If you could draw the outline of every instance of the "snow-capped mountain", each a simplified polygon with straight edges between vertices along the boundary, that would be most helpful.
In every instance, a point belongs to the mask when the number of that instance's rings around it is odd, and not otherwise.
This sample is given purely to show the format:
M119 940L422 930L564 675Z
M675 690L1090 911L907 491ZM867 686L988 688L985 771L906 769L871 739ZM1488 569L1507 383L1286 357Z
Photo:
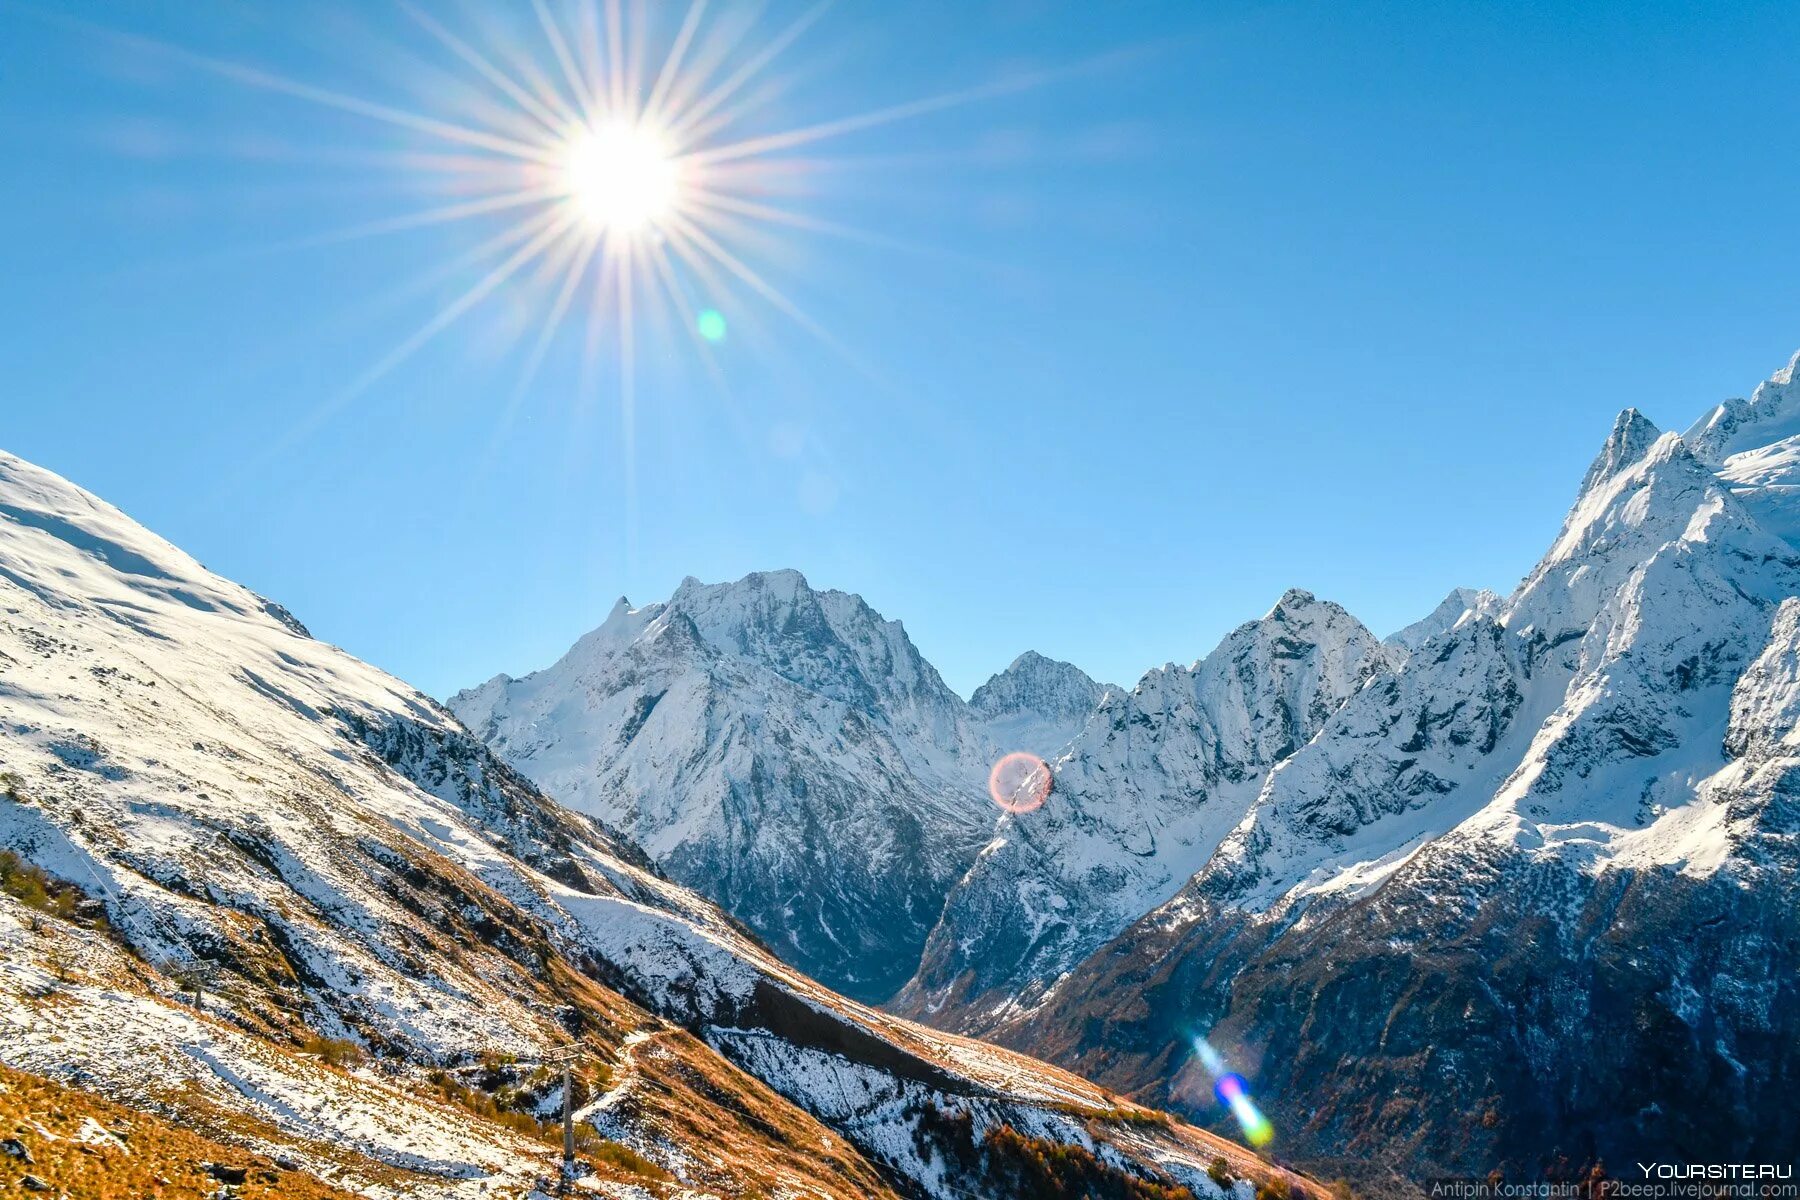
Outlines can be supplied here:
M1149 672L1130 693L1112 691L1056 766L1051 800L1041 810L1001 821L990 844L951 894L916 975L896 1000L898 1011L943 1017L966 1031L989 1028L1028 1008L1062 973L1141 914L1164 900L1205 862L1221 838L1236 824L1268 772L1307 741L1369 678L1387 669L1390 654L1370 632L1339 606L1292 589L1262 618L1237 627L1208 657L1188 667L1170 665Z
M1204 1172L1214 1153L1267 1176L1249 1154L1179 1124L1166 1124L1075 1077L1037 1062L876 1013L834 994L766 953L705 899L655 874L633 846L547 798L487 750L449 712L401 682L308 635L285 611L217 575L86 492L18 459L0 454L0 850L0 957L0 1064L76 1083L262 1153L370 1196L528 1194L556 1155L535 1130L560 1100L554 1074L532 1067L546 1051L577 1044L584 1134L626 1145L592 1157L596 1194L644 1197L647 1171L681 1195L962 1196L956 1162L988 1167L987 1194L1025 1194L1021 1165L1049 1150L1116 1180L1128 1175L1219 1194ZM932 675L907 675L897 631L862 621L830 641L816 628L789 641L791 673L841 679L855 666L898 724L929 722ZM666 637L733 637L721 594L696 588L695 604L668 612ZM797 590L766 580L758 603L830 624L854 607L835 598L809 610Z
M1071 665L1027 652L964 703L923 659L898 622L885 620L856 595L812 589L797 571L774 571L715 586L687 579L668 601L633 609L625 599L555 665L520 679L501 676L450 699L449 706L503 758L555 797L616 827L643 847L666 873L713 898L797 966L860 999L884 1000L910 976L947 893L991 835L996 812L986 797L985 776L996 755L1018 748L1053 755L1077 733L1108 690Z
M1800 1142L1784 1089L1800 1063L1800 568L1790 461L1800 417L1792 367L1676 436L1628 408L1603 443L1552 546L1510 597L1459 591L1385 644L1339 607L1294 590L1192 667L1160 667L1127 693L1027 654L962 703L892 621L786 571L679 589L666 603L616 610L552 669L459 694L453 713L307 633L297 621L52 474L0 455L0 841L74 903L32 906L29 889L0 889L0 1063L81 1082L142 1106L170 1104L157 1079L185 1080L194 1121L241 1131L374 1194L469 1195L530 1184L552 1153L492 1110L499 1095L531 1117L555 1102L526 1060L579 1035L593 1080L583 1128L631 1146L698 1196L805 1189L836 1196L962 1195L957 1163L988 1162L1001 1125L1114 1171L1216 1192L1203 1167L1218 1152L1241 1174L1267 1169L1218 1140L1155 1120L1074 1075L846 1001L789 965L814 961L874 997L919 966L895 1007L1050 1056L1130 1095L1211 1113L1193 1101L1189 1041L1200 1030L1255 1082L1291 1155L1424 1174L1630 1160L1758 1161ZM1054 792L1039 811L994 819L981 779L999 749L1057 747ZM780 958L651 862L702 883L779 950ZM344 1072L306 1051L346 1041L381 1064ZM636 1195L624 1176L596 1179L601 1194Z
M1384 643L1409 655L1427 641L1452 629L1467 616L1492 616L1498 611L1502 599L1490 590L1459 587L1453 589L1431 613L1388 636Z
M1697 426L1699 450L1629 409L1618 418L1550 551L1494 614L1468 610L1354 695L1262 783L1254 801L1190 882L1071 972L1046 1003L1000 1035L1149 1097L1178 1098L1182 1039L1197 1028L1250 1063L1297 1150L1318 1155L1362 1153L1379 1144L1417 1174L1619 1161L1650 1154L1700 1162L1785 1154L1800 1131L1779 1090L1800 1066L1794 971L1800 960L1800 860L1795 851L1795 630L1800 551L1765 527L1765 515L1792 516L1780 482L1763 491L1733 465L1778 447L1800 417L1789 371Z
M1750 399L1731 399L1713 409L1682 436L1697 458L1712 467L1766 529L1800 546L1800 379L1796 378L1800 357L1799 353L1787 366L1757 387Z
M973 692L968 708L990 747L999 752L1026 751L1048 760L1054 760L1081 730L1108 694L1122 689L1098 683L1076 667L1029 650Z
M605 622L551 667L517 680L503 676L452 698L448 705L503 758L560 801L609 822L643 847L666 873L714 899L800 968L859 998L882 1000L904 981L947 892L988 835L995 811L985 797L986 745L962 703L918 653L898 622L885 621L857 596L811 589L798 572L779 570L713 586L688 579L667 602L634 609L622 599Z

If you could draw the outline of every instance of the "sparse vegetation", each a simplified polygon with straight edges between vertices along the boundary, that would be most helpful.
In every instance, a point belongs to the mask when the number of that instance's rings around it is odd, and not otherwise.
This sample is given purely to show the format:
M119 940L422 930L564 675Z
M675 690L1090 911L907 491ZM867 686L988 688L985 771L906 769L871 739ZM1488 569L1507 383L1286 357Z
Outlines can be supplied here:
M1195 1200L1192 1190L1169 1181L1144 1179L1113 1167L1083 1147L1031 1137L1003 1124L986 1135L982 1144L989 1163L989 1177L1018 1194L1055 1200Z
M157 1116L121 1106L89 1093L0 1066L0 1140L15 1139L26 1157L0 1153L0 1196L65 1196L72 1200L135 1200L153 1195L168 1200L195 1200L220 1194L222 1184L233 1180L232 1195L242 1200L279 1197L283 1200L349 1200L350 1195L305 1172L284 1167L268 1157L218 1142ZM28 1174L45 1185L40 1193L23 1182Z
M1235 1182L1235 1178L1229 1169L1229 1165L1223 1157L1215 1157L1208 1168L1208 1175L1212 1182L1223 1189L1229 1190Z
M594 1137L589 1144L577 1148L595 1163L600 1163L628 1173L660 1182L671 1182L675 1179L668 1171L623 1143Z
M56 880L46 872L23 859L13 850L0 850L0 890L33 909L66 920L75 918L85 897L79 889Z
M1292 1200L1293 1190L1285 1175L1276 1174L1258 1185L1255 1192L1256 1200Z
M1061 1200L1196 1200L1191 1190L1166 1178L1144 1178L1109 1164L1084 1147L1031 1137L1005 1124L989 1130L977 1142L972 1115L963 1109L946 1110L929 1104L920 1112L916 1137L922 1151L928 1147L947 1157L966 1177L980 1182L977 1192Z
M331 1065L341 1067L353 1066L364 1058L363 1048L354 1041L315 1035L306 1039L301 1046L302 1052L319 1058Z
M1058 1103L1045 1106L1054 1111L1083 1119L1108 1123L1163 1128L1172 1127L1172 1118L1166 1113L1152 1109L1132 1106L1116 1105L1101 1107L1071 1103Z
M484 1119L526 1136L548 1141L560 1141L560 1128L515 1107L518 1096L516 1090L495 1092L472 1086L447 1071L439 1070L429 1073L428 1080L436 1088L440 1098Z

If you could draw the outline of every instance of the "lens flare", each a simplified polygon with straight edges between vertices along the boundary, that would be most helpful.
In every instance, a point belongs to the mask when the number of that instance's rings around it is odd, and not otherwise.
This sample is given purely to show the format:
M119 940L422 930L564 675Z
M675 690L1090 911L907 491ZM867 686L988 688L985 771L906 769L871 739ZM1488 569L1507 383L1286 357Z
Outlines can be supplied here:
M717 343L723 341L727 333L727 324L723 315L717 309L707 308L698 313L696 319L696 330L705 341Z
M1009 813L1022 814L1034 811L1043 805L1052 790L1052 773L1043 759L1028 752L1012 752L995 762L988 781L990 795L995 804Z
M1274 1132L1271 1124L1250 1097L1247 1081L1240 1075L1229 1071L1223 1058L1204 1037L1195 1036L1192 1041L1196 1057L1207 1072L1215 1079L1214 1092L1220 1104L1232 1112L1251 1147L1260 1148L1272 1141Z

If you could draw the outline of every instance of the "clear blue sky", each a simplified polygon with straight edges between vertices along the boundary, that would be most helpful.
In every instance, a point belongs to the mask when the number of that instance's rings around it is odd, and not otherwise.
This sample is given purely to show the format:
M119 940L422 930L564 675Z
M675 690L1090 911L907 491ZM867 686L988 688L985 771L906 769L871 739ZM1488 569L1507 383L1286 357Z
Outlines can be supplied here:
M694 298L727 314L718 386L683 336L647 334L639 371L633 504L611 368L584 391L580 335L558 338L510 424L503 420L544 288L509 284L324 420L313 415L474 280L450 265L496 227L478 220L322 245L293 242L441 202L395 156L440 148L430 137L222 77L179 56L103 36L81 20L400 108L453 114L481 82L396 6L196 1L147 5L0 6L0 217L8 230L0 290L0 444L94 489L208 563L289 606L319 634L439 695L503 670L518 674L550 662L620 596L658 600L689 573L710 581L788 565L896 616L960 691L1031 647L1125 684L1156 663L1193 659L1292 585L1338 599L1382 633L1413 619L1455 584L1509 589L1549 542L1581 472L1622 405L1678 429L1723 396L1744 393L1800 345L1800 94L1791 71L1800 6L1775 4L837 4L769 67L781 88L741 121L743 133L780 130L1049 69L1040 85L852 133L812 148L826 163L789 206L875 235L868 243L791 229L744 252L847 352L842 354L741 288ZM493 37L470 4L427 5L447 27ZM777 2L752 27L765 40L802 10Z

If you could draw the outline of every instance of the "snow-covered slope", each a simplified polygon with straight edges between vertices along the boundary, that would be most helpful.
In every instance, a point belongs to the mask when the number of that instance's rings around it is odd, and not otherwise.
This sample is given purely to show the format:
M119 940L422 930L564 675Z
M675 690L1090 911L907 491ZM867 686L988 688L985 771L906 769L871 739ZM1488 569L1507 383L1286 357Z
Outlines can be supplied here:
M1053 761L1076 736L1109 693L1123 690L1096 682L1078 668L1028 650L974 691L968 707L987 743L997 752L1025 751Z
M1523 849L1602 861L1631 847L1655 861L1675 861L1691 851L1682 810L1696 781L1722 766L1720 740L1731 683L1764 641L1775 603L1800 586L1800 554L1763 531L1673 434L1640 445L1634 462L1612 454L1617 432L1595 464L1559 539L1495 620L1477 617L1425 644L1401 672L1360 694L1277 774L1193 886L1247 904L1292 903L1315 888L1367 887L1421 843L1468 822L1456 835L1504 840Z
M0 1061L169 1109L228 1138L293 1149L317 1170L384 1194L522 1194L550 1162L549 1147L495 1121L495 1097L543 1116L557 1100L552 1077L528 1070L531 1058L579 1038L583 1076L605 1090L585 1109L592 1130L636 1146L696 1195L956 1195L943 1166L998 1124L1086 1147L1112 1169L1206 1184L1203 1169L1217 1143L1187 1128L1149 1123L1091 1084L1037 1062L880 1015L839 997L768 955L704 899L654 874L630 845L549 800L489 752L450 713L404 684L309 636L292 618L53 474L0 454L0 845L105 911L101 927L81 907L35 907L13 872L0 902ZM349 1073L306 1056L322 1037L353 1043L372 1061ZM894 665L876 688L893 698L910 686ZM841 651L874 662L882 646L863 642ZM932 1123L947 1108L969 1115L969 1125ZM207 996L199 1011L183 995L197 980ZM643 1195L623 1181L608 1194Z
M1766 528L1761 515L1791 516L1785 494L1732 476L1733 447L1777 434L1788 371L1739 409L1728 406L1696 429L1701 452L1629 409L1618 418L1550 551L1493 616L1473 611L1421 642L1399 669L1357 692L1264 781L1253 804L1181 891L1078 966L1047 1004L1001 1036L1153 1097L1173 1098L1181 1030L1212 1027L1214 1040L1265 1066L1261 1083L1310 1153L1355 1153L1381 1143L1420 1173L1549 1166L1553 1147L1579 1162L1655 1153L1706 1162L1777 1152L1800 1132L1778 1095L1799 1064L1792 974L1800 956L1792 766L1799 706L1793 669L1800 552Z
M1682 436L1697 457L1714 468L1766 529L1800 546L1800 378L1800 354L1758 387L1750 399L1731 399L1716 407Z
M1188 667L1169 665L1148 673L1131 693L1112 692L1055 767L1054 791L1041 810L1002 821L993 840L950 897L916 976L895 1003L901 1012L934 1016L967 1030L987 1029L1028 1009L1064 971L1143 912L1163 901L1195 871L1242 815L1268 771L1300 747L1367 680L1388 668L1388 653L1368 630L1337 605L1293 589L1262 618L1239 626L1206 658Z

